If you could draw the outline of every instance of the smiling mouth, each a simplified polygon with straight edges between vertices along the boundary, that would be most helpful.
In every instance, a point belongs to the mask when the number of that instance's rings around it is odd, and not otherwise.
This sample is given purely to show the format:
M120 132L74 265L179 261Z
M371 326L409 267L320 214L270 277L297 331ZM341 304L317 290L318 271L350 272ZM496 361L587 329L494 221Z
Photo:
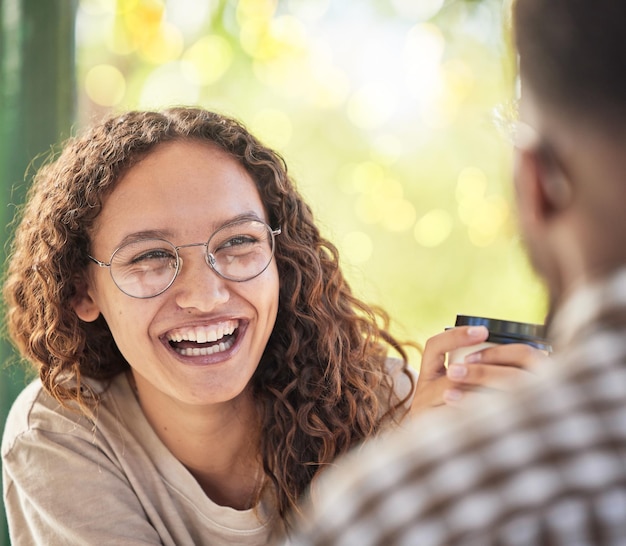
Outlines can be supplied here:
M227 321L216 325L192 327L183 329L176 330L167 334L167 340L171 348L182 356L206 356L229 350L235 343L237 337L239 324L238 321Z

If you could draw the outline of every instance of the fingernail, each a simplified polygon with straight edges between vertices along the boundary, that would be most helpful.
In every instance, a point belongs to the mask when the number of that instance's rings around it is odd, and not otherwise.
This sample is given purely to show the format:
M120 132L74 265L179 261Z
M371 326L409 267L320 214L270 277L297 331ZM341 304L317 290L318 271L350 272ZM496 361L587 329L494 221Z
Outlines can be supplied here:
M466 376L468 371L466 366L461 365L457 364L451 364L448 369L448 376L452 378L462 378Z
M482 360L482 353L480 352L475 352L468 355L464 358L464 362L468 363L472 363L479 362Z
M469 337L482 337L485 335L486 331L486 327L484 326L473 326L468 328L467 333Z
M455 402L460 400L463 396L463 392L457 389L448 389L443 392L443 397L445 401Z

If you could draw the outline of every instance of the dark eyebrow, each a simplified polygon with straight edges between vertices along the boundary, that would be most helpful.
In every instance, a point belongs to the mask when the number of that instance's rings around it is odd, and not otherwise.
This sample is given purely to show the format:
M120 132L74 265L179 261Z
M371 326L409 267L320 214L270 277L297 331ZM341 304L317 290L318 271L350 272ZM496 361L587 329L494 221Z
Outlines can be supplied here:
M145 231L135 232L127 235L122 239L118 245L118 248L128 243L136 242L147 239L159 239L168 241L168 238L172 236L172 233L168 231L156 230L143 230Z
M117 246L118 248L126 244L147 239L160 239L170 242L174 235L170 230L143 230L141 231L132 233L124 236ZM263 222L267 222L253 211L248 211L229 218L218 224L213 225L207 234L207 238L215 231L225 225L241 221L250 220L254 220Z
M260 221L266 224L266 220L260 217L254 212L250 211L235 216L229 219L221 224L214 227L215 230L225 225L233 223L240 221L251 220Z

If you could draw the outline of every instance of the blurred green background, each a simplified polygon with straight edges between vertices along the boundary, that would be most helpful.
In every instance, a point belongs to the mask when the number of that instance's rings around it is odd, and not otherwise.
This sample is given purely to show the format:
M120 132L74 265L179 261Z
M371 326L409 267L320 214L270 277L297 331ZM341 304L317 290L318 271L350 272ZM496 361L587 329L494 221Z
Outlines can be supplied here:
M422 341L452 322L458 312L542 322L544 293L529 269L518 239L510 185L511 148L491 123L492 108L513 96L514 73L507 33L507 5L501 1L387 0L256 0L224 1L170 0L80 0L76 30L79 127L112 111L196 103L240 118L256 135L283 154L299 187L311 203L324 232L341 250L345 268L357 292L369 301L384 305L395 319L397 334Z
M339 247L347 276L358 295L387 309L393 319L392 330L400 337L422 342L453 323L457 313L542 323L545 312L545 293L527 263L518 235L510 184L511 149L492 122L493 108L514 96L515 73L508 26L508 1L493 0L0 0L2 87L0 148L3 227L11 220L40 157L72 133L112 112L195 103L236 117L285 157L293 177L313 208L323 232ZM26 380L5 343L0 381L0 432L11 402Z

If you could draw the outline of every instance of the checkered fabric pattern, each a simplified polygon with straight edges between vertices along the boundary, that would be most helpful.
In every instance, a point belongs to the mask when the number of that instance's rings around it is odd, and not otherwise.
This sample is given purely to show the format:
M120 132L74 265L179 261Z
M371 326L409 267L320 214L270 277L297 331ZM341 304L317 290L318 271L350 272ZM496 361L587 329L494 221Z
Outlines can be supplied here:
M510 546L533 545L626 545L626 270L605 281L580 291L558 312L551 329L557 353L554 365L539 382L479 412L454 418L449 415L420 418L401 430L382 436L352 453L322 476L304 526L289 539L290 546L321 545L349 546L386 545L505 545Z

